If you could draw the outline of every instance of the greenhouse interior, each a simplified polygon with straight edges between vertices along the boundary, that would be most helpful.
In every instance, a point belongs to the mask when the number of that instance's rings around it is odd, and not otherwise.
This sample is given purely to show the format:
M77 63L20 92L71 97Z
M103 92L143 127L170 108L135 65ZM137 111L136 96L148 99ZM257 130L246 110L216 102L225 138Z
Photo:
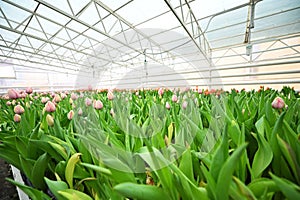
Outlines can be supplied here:
M248 199L300 199L300 0L294 0L135 0L0 0L0 185L0 199L41 200L73 200L128 199L149 200Z

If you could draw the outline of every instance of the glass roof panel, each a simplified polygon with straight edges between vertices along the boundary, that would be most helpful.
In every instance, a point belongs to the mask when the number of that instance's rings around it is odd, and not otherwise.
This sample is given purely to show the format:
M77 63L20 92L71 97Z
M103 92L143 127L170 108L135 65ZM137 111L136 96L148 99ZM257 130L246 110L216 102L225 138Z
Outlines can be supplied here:
M242 64L257 64L263 62L278 61L281 57L285 61L299 59L300 15L300 5L299 0L257 0L254 17L254 28L250 28L249 44L244 43L246 35L249 7L249 0L191 0L187 1L177 0L166 1L162 0L147 1L143 0L4 0L0 0L0 51L0 64L9 63L19 67L17 74L18 84L26 83L28 73L20 71L35 69L51 74L48 83L49 85L74 84L74 80L58 82L51 78L54 73L75 73L80 69L86 78L96 79L93 67L99 67L97 73L116 73L112 76L106 77L106 83L115 81L109 81L110 77L117 77L144 64L144 60L155 65L164 64L182 71L196 65L208 66L207 57L211 56L215 65L224 67ZM246 55L246 45L253 46L253 54ZM268 48L267 42L271 44L281 42ZM274 52L278 54L274 59L270 57ZM286 46L283 41L292 38ZM144 70L136 69L140 73Z

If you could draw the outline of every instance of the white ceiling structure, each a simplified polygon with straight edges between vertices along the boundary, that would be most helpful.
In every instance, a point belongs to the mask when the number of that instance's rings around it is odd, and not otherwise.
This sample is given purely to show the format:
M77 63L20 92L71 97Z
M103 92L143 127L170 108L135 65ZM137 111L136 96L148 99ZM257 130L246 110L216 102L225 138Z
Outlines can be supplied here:
M171 87L181 87L185 86L194 87L253 87L257 85L269 85L273 86L292 85L300 88L300 0L294 0L201 0L81 0L0 0L0 90L5 91L10 87L20 88L31 86L37 89L53 90L86 88L88 84L98 88L114 87L119 88L156 87L160 86Z

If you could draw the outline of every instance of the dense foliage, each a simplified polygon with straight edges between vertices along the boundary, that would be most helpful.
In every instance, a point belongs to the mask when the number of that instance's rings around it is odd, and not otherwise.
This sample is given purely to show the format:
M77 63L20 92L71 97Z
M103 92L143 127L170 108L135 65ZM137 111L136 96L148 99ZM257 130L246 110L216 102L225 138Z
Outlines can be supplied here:
M163 89L155 90L123 91L84 91L52 93L36 93L29 90L20 94L12 89L0 101L0 156L19 169L27 178L26 186L9 179L34 199L97 199L168 199L300 199L300 95L291 88L285 87L280 91L262 88L258 91L233 90L229 92L217 91L172 91Z

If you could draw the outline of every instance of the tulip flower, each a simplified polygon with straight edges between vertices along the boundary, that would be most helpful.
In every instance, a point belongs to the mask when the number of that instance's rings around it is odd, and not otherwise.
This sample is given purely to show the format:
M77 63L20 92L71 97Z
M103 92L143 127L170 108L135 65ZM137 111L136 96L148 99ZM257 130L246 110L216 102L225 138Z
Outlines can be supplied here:
M92 104L92 100L90 98L86 98L85 100L85 104L86 106L90 106Z
M45 106L45 110L48 112L54 112L56 109L56 107L54 103L50 101L48 101Z
M110 90L109 90L107 94L107 98L110 100L113 100L114 96L113 92Z
M188 104L187 101L184 101L182 104L182 108L185 109L186 109Z
M76 100L78 97L78 95L74 93L71 93L71 98L72 100Z
M115 114L113 108L111 108L110 113L114 118Z
M34 91L33 90L31 87L27 87L29 88L26 88L25 92L28 94L30 94Z
M14 121L16 122L20 122L21 120L21 115L17 114L15 114L14 117Z
M158 92L159 96L162 96L164 92L164 89L163 88L159 88Z
M281 97L277 97L273 100L272 105L272 107L275 109L281 109L285 107L285 103L283 99Z
M62 99L64 99L68 96L66 94L62 92L60 95Z
M80 117L83 113L82 109L80 107L78 110L78 114Z
M43 104L47 103L50 99L47 97L43 97L42 96L41 101Z
M8 91L8 95L10 99L16 99L20 96L19 95L17 91L13 89L9 89Z
M94 100L93 105L94 108L98 110L102 109L103 107L103 103L99 100Z
M176 95L174 94L172 97L172 101L175 102L177 102L178 99Z
M56 102L57 103L61 101L61 98L59 94L55 94L54 99L53 98L54 102Z
M67 114L67 118L70 120L72 120L72 119L74 115L74 111L72 110L68 112L70 113Z
M88 85L88 90L91 91L92 91L92 86L90 85Z
M71 104L73 104L73 101L71 97L69 100L70 105Z
M14 108L14 112L17 114L23 114L25 110L24 109L21 105L16 105Z
M49 126L53 126L54 124L54 118L49 114L48 113L46 117L46 121L48 125Z
M169 102L166 102L166 106L165 104L166 109L170 110L168 109L170 109L170 105Z
M7 101L6 104L8 106L10 106L12 103L9 101Z

